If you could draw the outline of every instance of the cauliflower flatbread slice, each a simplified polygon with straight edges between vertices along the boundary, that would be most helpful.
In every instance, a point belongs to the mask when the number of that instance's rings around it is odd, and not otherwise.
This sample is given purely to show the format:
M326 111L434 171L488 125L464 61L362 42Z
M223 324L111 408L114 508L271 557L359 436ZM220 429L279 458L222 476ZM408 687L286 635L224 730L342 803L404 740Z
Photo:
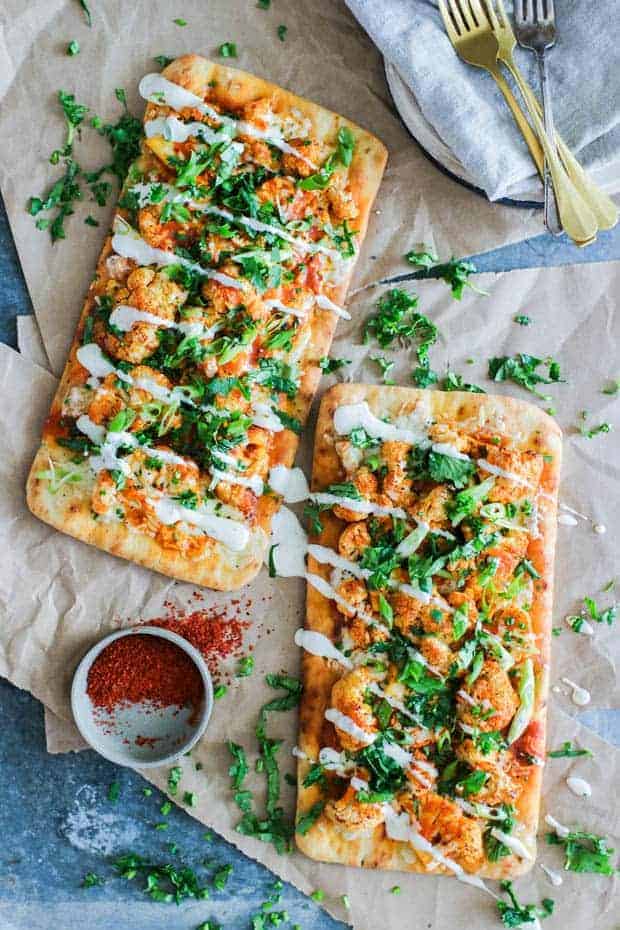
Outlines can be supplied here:
M511 398L343 383L328 391L321 403L316 432L312 485L322 531L309 547L306 629L326 637L339 650L340 660L307 639L301 663L304 683L299 732L297 846L312 859L365 867L451 875L471 883L486 878L510 878L525 873L534 862L544 756L556 520L561 452L561 431L542 410Z
M321 374L320 359L328 353L365 232L386 160L386 149L377 139L349 121L264 80L188 54L139 82L146 105L142 151L130 170L83 309L73 344L28 481L28 505L35 515L72 536L172 577L222 590L236 589L251 580L261 567L278 498L268 487L273 467L290 468Z

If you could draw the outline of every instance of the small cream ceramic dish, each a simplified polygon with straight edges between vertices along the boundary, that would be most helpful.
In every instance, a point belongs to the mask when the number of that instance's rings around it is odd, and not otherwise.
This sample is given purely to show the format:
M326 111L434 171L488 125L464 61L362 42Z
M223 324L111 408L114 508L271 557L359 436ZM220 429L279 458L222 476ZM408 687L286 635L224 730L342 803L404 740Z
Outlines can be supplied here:
M211 676L202 655L185 639L173 632L155 627L142 626L120 631L106 636L88 651L79 664L74 674L71 692L71 705L75 722L82 736L94 750L112 762L131 767L149 768L169 764L192 749L206 729L213 707L213 690ZM134 704L115 709L113 717L104 716L93 704L87 692L88 676L94 661L112 643L120 638L135 635L146 635L159 637L172 643L188 655L198 670L202 680L204 692L202 703L198 711L187 707L154 708L150 705Z

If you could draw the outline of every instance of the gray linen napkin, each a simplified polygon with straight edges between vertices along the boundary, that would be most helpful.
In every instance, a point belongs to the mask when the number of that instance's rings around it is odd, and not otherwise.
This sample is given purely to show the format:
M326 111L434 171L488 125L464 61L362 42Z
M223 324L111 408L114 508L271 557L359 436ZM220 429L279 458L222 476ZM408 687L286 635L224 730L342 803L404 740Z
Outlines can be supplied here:
M436 3L429 0L346 0L348 6L386 58L393 63L414 93L422 113L474 181L493 200L519 196L519 192L532 187L536 173L526 147L501 94L490 74L461 61L455 54L443 27ZM616 0L555 0L559 41L548 55L556 123L567 144L609 191L620 188L620 3ZM534 88L538 90L537 66L533 55L516 47L515 57Z

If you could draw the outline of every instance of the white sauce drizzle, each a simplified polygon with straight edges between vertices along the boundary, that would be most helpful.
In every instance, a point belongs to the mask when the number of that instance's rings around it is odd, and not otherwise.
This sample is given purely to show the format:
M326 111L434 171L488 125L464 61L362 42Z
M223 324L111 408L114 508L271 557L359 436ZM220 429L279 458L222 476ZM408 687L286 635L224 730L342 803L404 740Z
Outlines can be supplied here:
M382 515L385 516L393 516L399 519L406 519L408 514L401 508L390 508L381 506L373 503L367 500L358 500L325 492L316 492L309 495L309 499L313 502L330 506L340 506L357 513Z
M208 269L177 254L166 250L152 247L131 227L117 217L114 228L114 234L112 238L112 248L116 254L134 261L142 266L155 265L162 267L173 265L181 265L207 278L215 280L227 287L242 290L244 286L243 282L224 273Z
M571 832L569 828L565 826L558 821L550 814L546 814L545 818L545 823L553 829L560 838L564 838L568 837L569 833Z
M205 123L197 121L185 122L174 116L153 118L145 123L145 131L146 139L161 136L168 141L182 143L193 137L201 138L204 142L211 144L228 139L230 134L216 131Z
M490 830L492 836L501 842L520 858L531 861L535 858L529 849L518 838L506 833L495 827Z
M408 444L418 444L427 440L426 436L412 430L399 427L393 424L382 421L371 412L367 402L363 401L359 403L342 405L334 411L333 422L335 430L339 435L349 435L353 429L363 428L371 437L387 441L394 440L404 442Z
M563 883L563 879L560 873L556 872L542 863L539 863L540 867L546 875L550 882L553 887L560 887Z
M574 704L581 706L585 706L590 702L591 698L590 692L565 677L561 679L563 683L567 685L572 689L571 698Z
M487 459L479 458L476 463L481 470L489 472L499 477L502 477L516 484L529 488L533 487L530 483L517 474L506 470L487 461Z
M341 651L336 648L328 637L318 632L309 630L299 629L295 632L294 641L297 646L316 656L334 660L348 669L354 667L352 663Z
M574 620L574 616L568 614L565 618L566 624L575 632L581 635L589 636L593 636L595 631L593 627L585 618L579 617L581 621L578 629L575 629L572 624Z
M376 735L368 732L357 725L351 718L334 708L328 708L325 712L324 717L338 729L365 745L370 745L375 741Z
M254 411L252 421L254 425L268 430L272 432L280 432L284 430L284 426L269 404L262 402L256 402L254 405Z
M561 513L557 518L557 522L562 525L569 526L575 526L579 524L576 518L569 514Z
M570 776L566 778L567 786L572 793L578 797L587 798L591 797L592 793L592 788L588 781L580 777L574 776Z
M354 775L350 780L350 784L352 788L356 791L369 791L369 783L363 779L359 778L360 777Z
M217 516L203 508L189 509L168 498L163 497L149 500L160 522L167 526L179 522L184 522L204 530L206 534L220 542L232 551L239 552L246 548L250 536L249 531L245 525L234 520Z
M124 372L114 367L104 356L99 346L95 343L88 343L80 347L77 351L76 356L79 363L94 377L99 378L103 378L112 373L121 380L125 381L128 383L133 383L132 378Z
M308 482L302 469L297 467L289 468L283 465L275 465L270 469L269 476L269 484L272 490L281 495L286 503L295 503L303 501L308 498L309 490Z
M109 318L109 323L123 332L128 332L138 323L143 322L153 325L161 329L174 329L186 336L193 336L205 340L212 339L221 327L217 324L206 328L201 322L188 320L178 323L128 305L120 305L115 307Z
M316 303L322 310L329 310L333 312L338 316L344 319L348 320L352 319L350 313L335 303L325 295L319 294L316 298Z

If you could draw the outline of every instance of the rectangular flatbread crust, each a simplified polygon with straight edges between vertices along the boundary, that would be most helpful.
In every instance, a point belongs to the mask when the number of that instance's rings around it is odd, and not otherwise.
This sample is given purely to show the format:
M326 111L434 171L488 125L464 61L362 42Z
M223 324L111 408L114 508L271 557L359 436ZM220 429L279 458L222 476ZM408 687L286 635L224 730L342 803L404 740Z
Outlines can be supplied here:
M508 879L526 872L534 862L544 759L557 501L562 435L554 421L537 407L508 397L343 383L325 393L316 428L312 492L331 492L341 503L331 510L325 498L318 498L322 532L311 541L326 548L310 550L307 572L324 580L307 586L306 632L321 634L339 649L345 660L327 658L316 641L308 643L302 659L304 689L300 714L296 845L315 860L372 868ZM473 538L481 541L477 556L435 563L427 604L406 593L419 586L429 560ZM394 544L414 527L445 534L426 536L400 568L381 577ZM406 431L377 443L362 424L381 421ZM359 499L379 507L371 516L345 510L352 487ZM477 503L462 497L446 477L460 472L461 494L480 487ZM428 688L436 684L448 704L434 704ZM399 527L389 508L402 508L406 527ZM350 561L352 573L327 554L326 549ZM509 810L511 820L488 818ZM391 753L394 765L382 781ZM492 829L509 837L507 847ZM520 691L533 685L529 698ZM387 641L395 651L381 651Z
M107 236L28 481L27 502L34 515L71 536L167 575L220 590L237 589L257 575L268 542L271 519L281 499L267 487L272 466L290 466L321 375L320 359L327 355L386 162L386 149L375 137L344 118L253 75L188 54L141 82L148 133L124 186L111 235ZM129 435L129 446L118 445L118 430ZM78 359L86 343L89 364ZM236 482L221 479L233 469Z

